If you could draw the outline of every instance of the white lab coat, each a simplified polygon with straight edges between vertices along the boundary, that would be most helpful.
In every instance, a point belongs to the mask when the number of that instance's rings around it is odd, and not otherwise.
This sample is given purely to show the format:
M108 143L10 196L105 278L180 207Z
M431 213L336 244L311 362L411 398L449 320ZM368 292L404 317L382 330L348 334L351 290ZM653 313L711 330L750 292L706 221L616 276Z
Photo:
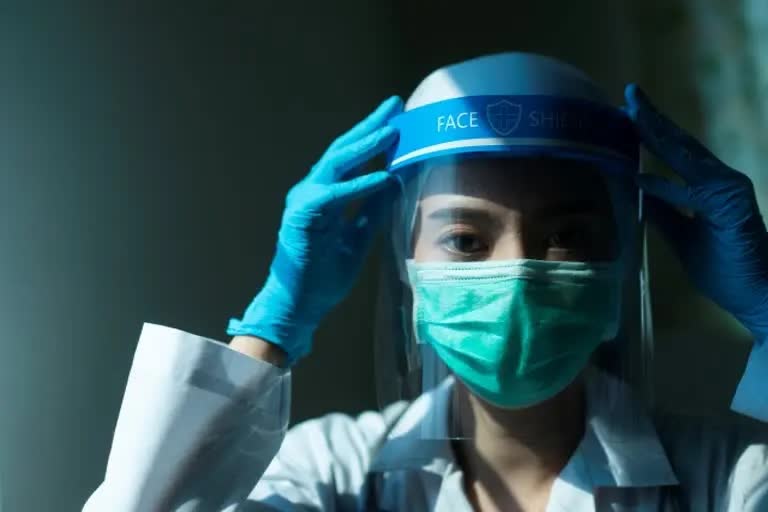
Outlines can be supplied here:
M411 403L397 403L381 412L367 412L355 417L333 414L297 425L282 439L280 424L274 411L286 405L290 373L241 354L220 343L149 323L144 327L135 356L117 425L104 480L87 502L84 512L103 512L308 510L471 511L462 487L462 471L454 459L449 441L423 439L424 419L446 417L451 381ZM764 432L719 428L670 418L650 420L630 399L617 411L615 402L607 399L619 383L602 374L589 379L587 427L584 438L553 486L547 511L667 511L768 512L768 438ZM755 349L733 405L765 414L765 395L751 401L746 396L760 380L749 373L764 369L765 354Z

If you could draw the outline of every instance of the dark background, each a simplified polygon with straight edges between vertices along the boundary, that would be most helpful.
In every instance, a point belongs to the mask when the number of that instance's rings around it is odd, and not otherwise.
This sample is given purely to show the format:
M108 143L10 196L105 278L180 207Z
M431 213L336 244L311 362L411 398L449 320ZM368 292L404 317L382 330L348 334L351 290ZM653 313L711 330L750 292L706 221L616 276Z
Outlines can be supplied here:
M641 81L673 116L678 112L693 132L699 128L695 95L689 94L688 74L665 75L679 55L663 47L665 26L651 26L638 2L457 2L335 0L331 2L300 1L290 2L227 1L66 3L55 6L30 2L0 3L0 344L0 465L5 511L77 511L102 478L126 379L142 322L154 322L223 340L227 318L240 313L260 287L271 257L285 193L305 173L329 142L394 92L406 97L419 79L438 66L499 49L534 51L559 57L587 70L619 100L624 82ZM724 406L743 363L746 344L725 352L700 349L736 337L721 317L691 326L690 318L712 307L692 298L675 262L660 245L655 251L657 324L663 342L673 331L664 326L683 326L685 336L676 344L661 344L659 369L662 395L703 409ZM372 263L349 299L321 327L312 356L295 369L293 417L298 420L332 411L356 411L376 406L370 329L374 322L375 280ZM656 35L640 42L635 34L652 30ZM682 360L689 379L678 378ZM694 342L698 356L688 358Z

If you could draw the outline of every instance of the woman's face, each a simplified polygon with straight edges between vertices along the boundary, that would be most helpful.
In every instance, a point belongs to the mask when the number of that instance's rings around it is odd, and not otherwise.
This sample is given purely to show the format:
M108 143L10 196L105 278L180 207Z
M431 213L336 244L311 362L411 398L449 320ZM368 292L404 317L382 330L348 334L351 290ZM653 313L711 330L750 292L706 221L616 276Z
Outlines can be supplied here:
M432 167L426 180L419 204L414 233L414 258L417 262L436 261L475 261L523 259L562 261L610 261L618 256L616 229L608 191L600 172L586 164L550 159L470 159L462 162Z

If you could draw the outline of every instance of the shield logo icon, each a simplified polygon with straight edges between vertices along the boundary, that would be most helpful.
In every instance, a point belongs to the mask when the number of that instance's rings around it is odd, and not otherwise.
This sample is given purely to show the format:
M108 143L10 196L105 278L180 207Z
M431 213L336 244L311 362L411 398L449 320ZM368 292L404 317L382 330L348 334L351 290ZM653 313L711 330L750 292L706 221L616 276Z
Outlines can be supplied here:
M497 102L486 105L486 115L488 123L495 132L502 136L507 136L516 130L522 117L522 105L510 102L506 100L501 100Z

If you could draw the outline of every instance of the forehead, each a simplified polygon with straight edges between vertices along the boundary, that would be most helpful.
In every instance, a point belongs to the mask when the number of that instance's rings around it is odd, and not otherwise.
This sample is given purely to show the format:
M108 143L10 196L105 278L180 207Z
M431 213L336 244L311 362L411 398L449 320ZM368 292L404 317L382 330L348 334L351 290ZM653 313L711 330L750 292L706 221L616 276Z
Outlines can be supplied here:
M421 195L422 203L433 203L446 196L461 196L482 199L511 208L520 209L534 208L542 206L555 206L559 203L586 202L607 206L611 203L602 173L592 165L583 162L550 159L477 159L439 162L429 167Z

